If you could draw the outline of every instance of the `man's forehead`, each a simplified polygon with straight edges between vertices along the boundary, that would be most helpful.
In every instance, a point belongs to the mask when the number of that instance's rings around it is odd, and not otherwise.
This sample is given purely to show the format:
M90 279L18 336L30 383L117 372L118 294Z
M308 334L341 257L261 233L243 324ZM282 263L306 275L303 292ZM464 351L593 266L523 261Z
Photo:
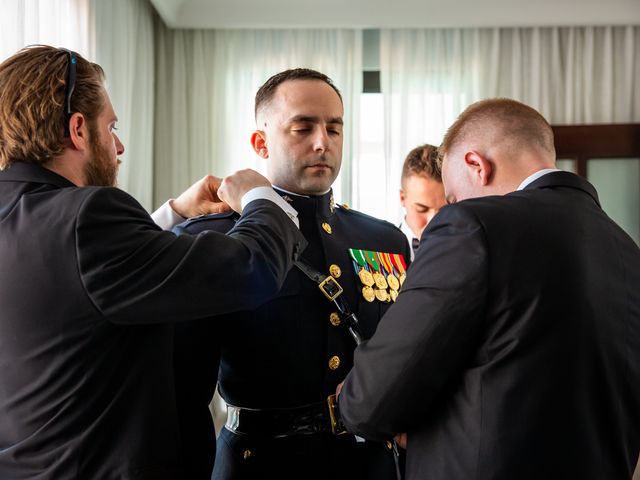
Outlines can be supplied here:
M109 117L109 119L117 119L117 117L109 95L107 91L103 88L102 92L103 98L103 104L104 106L101 113L103 117Z
M299 114L295 114L285 119L286 123L328 123L342 125L344 124L342 116L323 116L313 115Z

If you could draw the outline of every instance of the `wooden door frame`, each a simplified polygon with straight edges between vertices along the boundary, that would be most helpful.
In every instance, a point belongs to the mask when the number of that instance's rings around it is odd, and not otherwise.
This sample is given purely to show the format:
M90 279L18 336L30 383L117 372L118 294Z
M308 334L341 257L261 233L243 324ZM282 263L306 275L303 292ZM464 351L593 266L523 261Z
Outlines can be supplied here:
M601 125L590 125L552 126L555 138L556 152L557 159L573 159L575 163L575 170L578 175L587 178L587 160L595 158L640 158L640 124L603 124Z

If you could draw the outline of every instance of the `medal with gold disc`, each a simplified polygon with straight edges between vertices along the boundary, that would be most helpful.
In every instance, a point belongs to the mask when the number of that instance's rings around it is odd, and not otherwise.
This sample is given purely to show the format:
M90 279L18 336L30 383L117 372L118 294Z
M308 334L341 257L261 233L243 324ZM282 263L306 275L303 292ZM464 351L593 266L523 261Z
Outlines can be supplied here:
M397 299L398 295L398 291L391 289L389 292L390 297L393 302L395 302Z
M376 297L376 294L371 286L365 285L362 289L362 294L364 299L368 302L373 302Z
M373 273L373 278L378 289L387 291L386 290L388 287L385 277L380 272L381 266L379 262L377 253L375 252L365 250L364 252L366 260L371 269Z
M386 279L390 289L396 291L396 297L400 287L399 280L395 277L394 273L394 269L390 254L382 252L379 255L380 259L385 271L388 273ZM395 299L391 298L395 301Z
M375 283L374 279L369 269L368 264L364 258L364 254L362 250L353 249L349 249L350 254L352 259L354 263L354 268L361 282L365 286L372 287Z
M382 302L388 302L390 297L389 297L387 292L386 289L380 289L376 288L375 290L374 288L375 298Z
M401 287L402 286L406 277L406 264L404 258L402 254L391 254L390 257L392 261L393 266L399 273L398 279Z

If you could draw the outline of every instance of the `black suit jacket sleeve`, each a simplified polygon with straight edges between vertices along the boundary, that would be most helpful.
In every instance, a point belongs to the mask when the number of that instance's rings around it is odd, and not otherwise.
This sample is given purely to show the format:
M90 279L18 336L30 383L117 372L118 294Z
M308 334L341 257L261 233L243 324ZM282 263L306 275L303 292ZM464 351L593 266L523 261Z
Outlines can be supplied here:
M85 288L96 309L115 323L139 324L197 319L241 309L254 308L277 292L305 240L293 223L278 206L267 200L252 201L246 208L243 215L228 235L208 232L195 236L179 236L161 230L151 219L147 212L129 195L117 189L101 188L90 194L80 207L75 227L78 268Z
M474 349L480 331L487 288L488 269L486 243L481 226L473 214L468 212L460 204L444 208L430 224L424 234L418 252L396 303L392 305L382 319L373 337L356 349L353 368L346 379L338 400L343 420L350 431L367 438L383 440L395 434L413 430L449 383L455 381Z

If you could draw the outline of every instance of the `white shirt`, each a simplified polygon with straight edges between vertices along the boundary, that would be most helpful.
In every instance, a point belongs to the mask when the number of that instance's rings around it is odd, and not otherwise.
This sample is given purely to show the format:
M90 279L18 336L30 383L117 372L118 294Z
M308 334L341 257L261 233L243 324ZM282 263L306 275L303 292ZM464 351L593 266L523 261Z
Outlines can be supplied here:
M294 223L299 228L299 222L297 216L297 211L277 194L271 187L262 186L254 188L245 193L241 200L241 208L243 209L252 201L262 199L272 201L284 211ZM171 200L169 200L151 214L153 221L164 230L170 230L174 227L187 219L178 214L172 209L170 204Z
M412 242L413 239L417 238L410 227L408 225L405 220L405 218L404 217L399 227L402 232L404 233L407 238L410 247L411 257L411 261L413 261L415 257L415 253L413 249ZM419 237L418 240L420 240Z

